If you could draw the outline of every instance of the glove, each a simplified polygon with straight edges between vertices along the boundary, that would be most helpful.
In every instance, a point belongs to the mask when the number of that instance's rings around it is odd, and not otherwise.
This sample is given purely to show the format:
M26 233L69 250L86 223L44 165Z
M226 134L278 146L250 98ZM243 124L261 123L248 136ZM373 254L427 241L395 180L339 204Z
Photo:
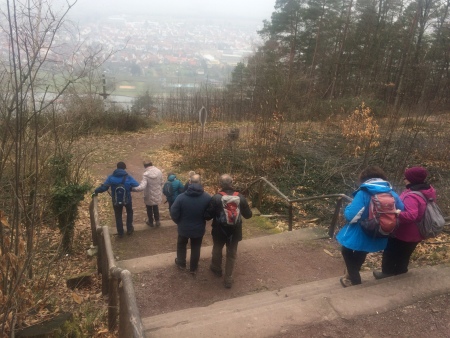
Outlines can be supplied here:
M95 195L96 197L98 194L94 192L94 194L93 192L91 196L93 199Z

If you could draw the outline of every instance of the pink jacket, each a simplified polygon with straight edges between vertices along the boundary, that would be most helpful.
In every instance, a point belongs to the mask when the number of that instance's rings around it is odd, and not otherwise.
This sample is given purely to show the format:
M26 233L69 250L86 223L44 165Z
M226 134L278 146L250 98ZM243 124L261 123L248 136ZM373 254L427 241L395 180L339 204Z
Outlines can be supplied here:
M406 189L401 193L400 197L404 204L404 210L399 215L399 226L395 233L396 238L405 242L419 242L423 240L422 236L421 236L416 223L421 220L424 214L426 206L426 203L423 198L419 195L411 193L411 189ZM428 199L432 198L436 201L436 193L434 188L431 185L430 188L419 191Z

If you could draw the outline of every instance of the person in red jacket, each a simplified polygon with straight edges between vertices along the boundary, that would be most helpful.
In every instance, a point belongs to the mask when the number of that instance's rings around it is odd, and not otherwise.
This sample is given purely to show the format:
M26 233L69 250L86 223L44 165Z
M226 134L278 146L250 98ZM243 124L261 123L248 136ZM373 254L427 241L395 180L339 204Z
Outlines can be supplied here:
M394 237L388 239L387 245L383 253L382 260L382 271L373 271L374 278L379 279L408 272L408 267L410 258L416 247L423 239L419 231L417 224L423 218L426 207L426 202L420 195L412 193L412 191L419 191L428 199L436 200L436 192L434 188L425 181L428 174L425 168L421 167L412 167L404 171L404 182L407 188L401 193L400 197L404 204L404 211L401 211L398 216L399 225L398 229L394 232Z

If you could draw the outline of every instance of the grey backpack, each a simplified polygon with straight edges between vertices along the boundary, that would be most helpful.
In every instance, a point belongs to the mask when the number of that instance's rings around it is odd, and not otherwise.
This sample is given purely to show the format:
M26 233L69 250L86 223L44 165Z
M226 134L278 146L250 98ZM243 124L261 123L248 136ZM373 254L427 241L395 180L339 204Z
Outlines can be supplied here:
M440 209L433 199L427 199L421 192L417 191L411 191L410 193L418 195L422 197L426 202L426 207L425 212L421 220L417 224L421 235L424 239L435 237L442 232L445 224L445 220L442 213Z

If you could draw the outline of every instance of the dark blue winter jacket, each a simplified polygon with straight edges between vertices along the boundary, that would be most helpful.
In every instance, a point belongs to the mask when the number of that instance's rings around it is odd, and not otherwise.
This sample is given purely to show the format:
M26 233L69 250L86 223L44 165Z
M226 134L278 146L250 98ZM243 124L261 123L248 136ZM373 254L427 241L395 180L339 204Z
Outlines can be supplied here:
M132 201L131 196L131 188L139 186L139 183L131 176L127 174L126 170L122 169L116 169L112 175L108 176L106 180L100 187L96 188L94 192L97 194L102 193L106 191L111 187L111 193L113 204L115 203L114 196L114 192L117 186L122 183L124 176L127 175L124 184L125 190L126 188L127 199L130 203Z
M178 196L170 209L170 213L172 220L178 225L178 234L185 237L192 238L198 238L203 236L205 232L206 220L205 222L204 215L205 211L209 204L211 197L208 193L206 193L201 185L197 183L189 184L188 190Z

